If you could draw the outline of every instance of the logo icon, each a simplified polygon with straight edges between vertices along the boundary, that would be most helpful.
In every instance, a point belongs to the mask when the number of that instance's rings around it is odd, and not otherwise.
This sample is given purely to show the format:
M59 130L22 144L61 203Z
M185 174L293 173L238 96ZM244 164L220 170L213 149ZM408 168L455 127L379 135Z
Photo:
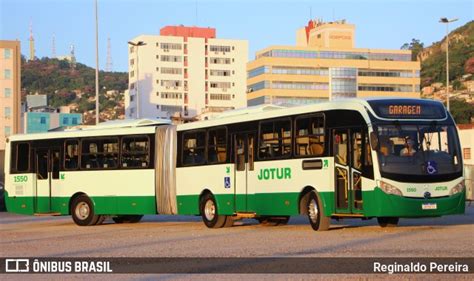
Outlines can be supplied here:
M427 191L427 192L424 193L424 198L427 199L431 198L431 193Z
M5 272L29 272L29 259L6 259L5 262Z
M436 174L438 172L437 167L437 163L434 161L428 161L426 165L426 172L431 175Z
M230 177L224 177L224 187L226 188L230 188L231 186L231 182Z

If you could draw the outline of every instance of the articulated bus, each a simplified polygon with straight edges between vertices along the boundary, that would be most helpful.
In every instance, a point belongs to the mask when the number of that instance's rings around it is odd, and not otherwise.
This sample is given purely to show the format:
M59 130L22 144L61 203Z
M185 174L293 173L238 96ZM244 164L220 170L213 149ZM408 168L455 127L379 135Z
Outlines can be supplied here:
M91 129L12 136L8 139L6 151L6 203L8 211L22 214L71 215L77 225L98 225L108 216L118 223L139 221L146 214L200 215L207 228L217 228L231 226L235 220L252 218L269 225L286 224L291 216L307 215L313 230L328 230L331 219L350 218L370 219L375 217L381 227L396 226L400 218L433 217L465 213L465 192L460 145L454 121L441 103L427 100L409 99L348 99L299 107L285 108L266 106L230 111L210 120L175 125L162 121L141 120L118 123L106 123Z

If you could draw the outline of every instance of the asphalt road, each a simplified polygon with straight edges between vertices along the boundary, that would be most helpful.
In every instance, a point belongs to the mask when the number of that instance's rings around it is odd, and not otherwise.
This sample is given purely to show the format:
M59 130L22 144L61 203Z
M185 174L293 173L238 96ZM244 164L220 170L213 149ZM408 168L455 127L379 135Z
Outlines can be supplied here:
M116 224L108 218L102 226L80 227L75 225L70 217L37 217L0 213L0 255L4 257L176 257L474 257L474 204L466 207L466 214L438 218L416 219L401 219L398 228L380 228L375 220L363 221L355 218L337 222L333 220L330 231L316 232L312 230L305 217L292 217L288 225L282 226L261 226L254 220L245 220L238 222L231 228L213 229L206 228L199 217L173 216L145 216L141 223L133 224Z

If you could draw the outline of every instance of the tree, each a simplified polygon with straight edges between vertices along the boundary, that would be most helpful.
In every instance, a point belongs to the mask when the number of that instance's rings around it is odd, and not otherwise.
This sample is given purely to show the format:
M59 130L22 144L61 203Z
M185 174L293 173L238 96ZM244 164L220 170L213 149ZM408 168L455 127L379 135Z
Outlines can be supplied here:
M417 60L417 58L418 54L422 51L424 47L424 43L423 43L418 39L413 38L411 42L403 44L401 47L402 50L411 50L412 52L412 60Z
M469 124L474 116L474 106L468 103L465 100L453 99L450 102L450 112L454 119L457 124Z

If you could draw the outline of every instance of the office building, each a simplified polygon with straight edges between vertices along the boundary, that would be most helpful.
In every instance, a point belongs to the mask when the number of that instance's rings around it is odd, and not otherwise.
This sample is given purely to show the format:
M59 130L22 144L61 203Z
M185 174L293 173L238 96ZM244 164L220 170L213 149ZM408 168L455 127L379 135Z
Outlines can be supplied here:
M364 97L397 97L420 98L420 62L411 60L411 50L394 50L355 48L355 26L344 21L326 22L319 20L310 20L308 25L296 31L296 46L271 46L257 52L255 59L247 64L247 105L272 104L288 106L312 103L343 98Z

